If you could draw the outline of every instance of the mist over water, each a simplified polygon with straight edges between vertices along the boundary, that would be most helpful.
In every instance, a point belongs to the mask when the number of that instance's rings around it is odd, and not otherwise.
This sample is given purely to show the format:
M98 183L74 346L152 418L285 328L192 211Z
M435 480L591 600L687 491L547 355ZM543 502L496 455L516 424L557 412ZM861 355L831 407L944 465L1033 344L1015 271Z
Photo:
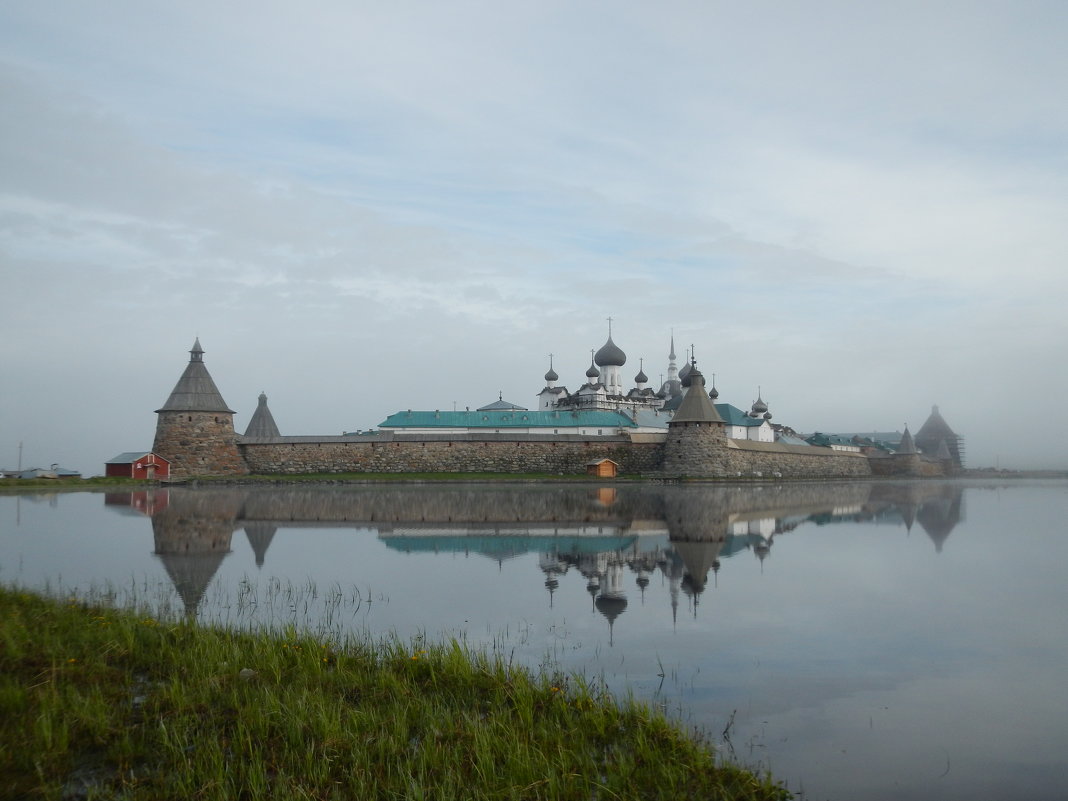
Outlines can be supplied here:
M407 640L455 638L529 668L578 673L662 707L715 739L726 756L766 769L813 799L1062 797L1068 705L1059 689L1068 646L1062 623L1068 601L1059 572L1068 548L1060 535L1068 506L1068 481L971 484L960 482L872 482L735 486L485 485L174 488L131 493L22 494L0 496L0 581L58 593L76 592L153 605L159 613L242 627L299 625L331 638L353 633Z

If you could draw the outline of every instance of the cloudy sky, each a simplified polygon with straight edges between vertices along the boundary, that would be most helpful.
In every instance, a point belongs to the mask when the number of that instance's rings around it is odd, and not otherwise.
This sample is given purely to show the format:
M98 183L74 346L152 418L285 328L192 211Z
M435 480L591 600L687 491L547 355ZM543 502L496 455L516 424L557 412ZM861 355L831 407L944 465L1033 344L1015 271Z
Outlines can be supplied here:
M935 403L966 442L971 466L1066 466L1068 439L1058 421L1066 390L1068 266L1068 6L1062 2L553 2L200 2L13 0L0 5L0 307L6 331L0 346L0 467L29 466L57 463L93 474L120 451L150 448L158 409L184 368L194 337L242 432L263 389L283 434L331 434L373 427L396 409L475 407L498 397L533 407L552 353L563 384L576 389L612 318L628 381L643 366L655 383L666 370L669 338L694 347L701 371L715 374L722 400L747 408L760 390L778 421L803 431L917 430Z

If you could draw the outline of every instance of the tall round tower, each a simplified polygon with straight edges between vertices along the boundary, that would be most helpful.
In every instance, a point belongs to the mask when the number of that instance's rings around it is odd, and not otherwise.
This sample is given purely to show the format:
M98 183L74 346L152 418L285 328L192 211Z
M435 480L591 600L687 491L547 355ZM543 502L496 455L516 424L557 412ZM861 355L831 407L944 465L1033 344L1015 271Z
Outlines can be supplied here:
M190 361L166 402L157 412L158 417L153 451L171 461L171 477L182 478L203 475L243 475L249 472L246 464L237 447L233 419L234 411L227 406L203 362L203 351L197 338L190 353Z
M688 373L688 386L677 410L668 424L668 434L664 444L662 471L667 476L716 477L727 475L728 469L728 453L724 422L706 392L703 374L696 367L696 362L691 358L690 369Z

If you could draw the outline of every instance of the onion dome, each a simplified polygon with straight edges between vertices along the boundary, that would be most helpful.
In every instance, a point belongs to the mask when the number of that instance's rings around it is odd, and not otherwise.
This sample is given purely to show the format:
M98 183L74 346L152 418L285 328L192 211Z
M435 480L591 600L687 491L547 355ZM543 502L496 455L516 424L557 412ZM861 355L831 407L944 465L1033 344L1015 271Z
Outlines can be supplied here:
M634 378L636 384L640 384L647 383L649 379L644 372L642 363L640 367L639 373Z
M691 385L690 376L692 368L690 361L689 354L687 354L688 356L684 365L678 372L678 377L682 387L687 388Z
M772 418L772 414L769 412L765 412L763 416L764 420L770 421Z
M762 400L760 391L758 389L758 399L753 403L751 411L752 416L756 417L768 412L768 405Z
M584 375L591 380L591 383L593 379L599 378L600 372L595 365L596 361L595 358L591 358L591 364Z
M719 393L715 385L715 374L713 374L713 385L709 393L710 399L715 400L719 398Z
M550 382L560 380L558 375L553 368L552 361L552 357L550 354L550 368L546 373L544 377L544 381Z
M600 367L611 366L623 366L626 361L626 355L613 341L610 334L607 341L596 353L594 359L595 364Z

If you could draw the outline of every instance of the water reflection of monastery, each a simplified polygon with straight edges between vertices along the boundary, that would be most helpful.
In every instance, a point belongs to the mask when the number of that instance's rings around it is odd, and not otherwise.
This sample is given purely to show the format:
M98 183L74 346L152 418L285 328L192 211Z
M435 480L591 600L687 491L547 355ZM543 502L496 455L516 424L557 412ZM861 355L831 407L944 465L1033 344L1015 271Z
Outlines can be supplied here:
M499 562L536 552L549 605L562 582L584 581L593 608L613 624L636 595L644 603L664 603L666 613L676 620L681 608L696 617L702 596L729 559L768 559L776 539L804 524L821 525L847 521L904 526L908 532L918 523L940 553L949 534L962 518L962 485L934 483L857 483L853 484L757 486L638 486L590 489L584 487L461 485L448 487L290 488L159 489L106 495L105 503L116 511L151 516L156 552L190 616L195 614L212 579L231 550L233 532L243 530L258 568L266 563L268 550L279 527L373 529L386 547L404 553L443 553L485 556Z

